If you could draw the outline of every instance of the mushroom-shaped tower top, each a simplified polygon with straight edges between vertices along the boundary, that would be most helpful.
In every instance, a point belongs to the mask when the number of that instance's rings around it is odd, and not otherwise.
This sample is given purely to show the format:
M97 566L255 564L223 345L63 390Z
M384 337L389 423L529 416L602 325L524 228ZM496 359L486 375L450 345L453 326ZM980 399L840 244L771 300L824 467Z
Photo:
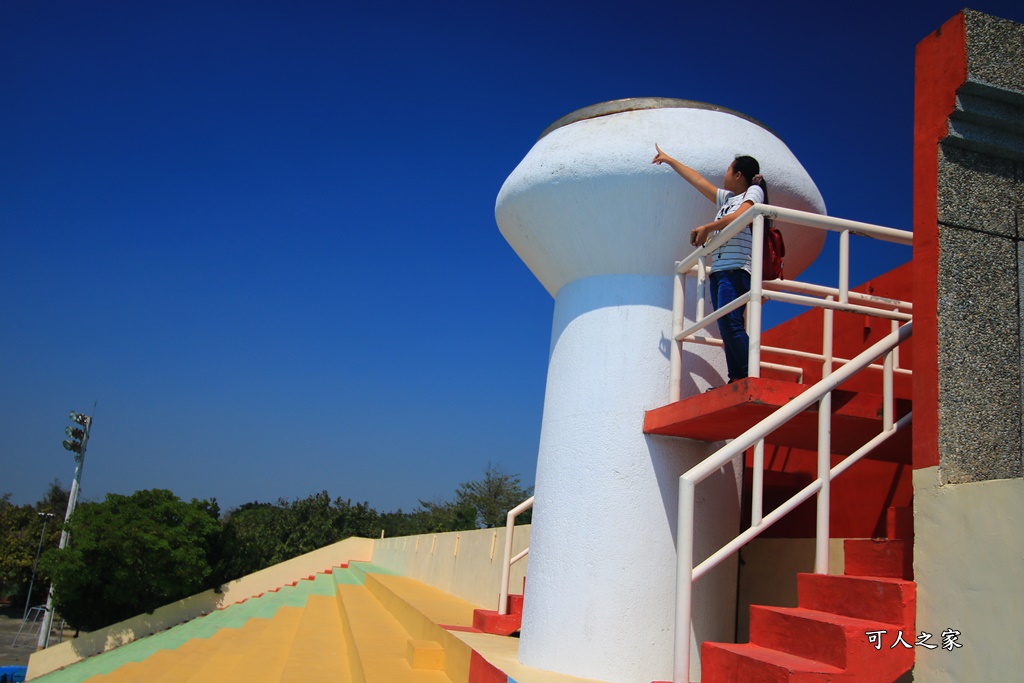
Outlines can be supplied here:
M552 296L567 283L587 277L613 274L672 275L674 261L690 253L689 229L713 219L715 207L667 167L651 165L655 143L718 186L733 157L742 153L757 158L768 185L770 204L824 214L824 202L813 181L784 143L770 129L743 114L700 102L662 98L633 98L597 104L572 113L551 125L503 184L497 200L496 218L502 234ZM824 233L778 223L786 239L786 275L797 275L817 257L824 240Z

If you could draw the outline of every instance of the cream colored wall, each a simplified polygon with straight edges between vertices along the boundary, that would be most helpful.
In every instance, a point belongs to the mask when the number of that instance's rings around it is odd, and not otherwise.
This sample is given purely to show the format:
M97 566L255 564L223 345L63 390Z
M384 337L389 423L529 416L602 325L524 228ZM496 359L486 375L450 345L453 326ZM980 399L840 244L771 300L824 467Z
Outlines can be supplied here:
M814 572L815 539L756 538L740 551L741 562L739 574L739 587L736 642L747 642L749 638L749 610L751 604L794 608L797 604L796 574ZM842 575L844 568L843 539L829 539L829 573Z
M373 563L405 576L418 580L487 609L496 609L499 594L506 529L501 528L380 539L373 542ZM510 593L522 593L528 557L513 565L510 577ZM529 545L530 525L516 526L513 536L513 557Z
M291 583L350 561L370 561L372 554L373 540L360 538L350 538L273 566L226 584L220 594L210 590L157 609L152 614L143 614L113 625L105 629L85 634L35 653L30 657L27 678L32 679L140 638L169 628L215 610Z
M939 644L942 631L950 628L961 631L959 640L964 646L953 650L917 648L914 680L930 683L1019 680L1024 667L1024 649L1015 644L1024 620L1024 514L1024 479L1003 479L939 486L938 466L914 471L915 532L914 567L917 590L917 630L934 634L929 642Z

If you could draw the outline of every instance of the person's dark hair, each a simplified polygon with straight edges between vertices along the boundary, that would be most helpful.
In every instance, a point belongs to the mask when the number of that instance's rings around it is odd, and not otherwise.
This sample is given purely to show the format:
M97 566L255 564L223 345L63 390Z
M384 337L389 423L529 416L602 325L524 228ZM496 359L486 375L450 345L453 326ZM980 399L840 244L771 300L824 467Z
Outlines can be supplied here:
M760 169L758 161L754 157L743 155L736 155L733 165L734 170L740 172L743 177L749 185L753 185L753 178L760 173ZM757 184L763 191L765 196L764 204L769 204L767 183L762 177Z

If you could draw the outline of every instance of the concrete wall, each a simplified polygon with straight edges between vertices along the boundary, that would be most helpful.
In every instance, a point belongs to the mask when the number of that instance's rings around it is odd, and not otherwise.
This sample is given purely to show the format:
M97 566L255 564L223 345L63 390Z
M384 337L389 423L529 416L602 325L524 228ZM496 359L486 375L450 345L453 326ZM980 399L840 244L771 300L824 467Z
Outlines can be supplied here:
M27 679L32 679L82 660L90 656L119 647L135 640L172 627L208 613L351 561L370 561L373 550L373 540L353 537L262 570L224 585L219 593L209 590L162 607L149 614L143 614L113 625L105 629L84 634L36 653L30 657Z
M942 632L948 629L960 631L961 648L928 650L918 648L913 680L930 682L997 681L1020 680L1024 666L1024 650L1018 643L1024 605L1024 538L1020 526L1024 516L1024 479L1019 478L968 483L939 485L937 467L915 470L915 576L918 583L917 632L926 631L934 636L929 642L940 644Z
M915 467L938 466L941 483L957 483L1024 476L1022 452L1021 333L1021 223L1024 216L1024 135L1019 124L1024 118L1024 26L966 10L918 45L916 86L915 157L915 392Z
M377 540L373 542L373 563L407 577L420 581L487 609L497 609L506 532L503 528L421 535ZM510 575L510 593L519 594L523 592L524 578L529 560L528 556L515 564ZM513 556L529 546L531 525L515 527L513 535Z
M1024 36L1024 26L966 9L917 46L915 133L915 302L914 465L915 531L914 568L918 589L917 630L932 633L932 643L941 644L943 631L956 630L961 648L918 649L913 679L932 682L1019 680L1024 666L1024 651L1016 644L1024 601L1020 595L1024 580L1024 452L1021 379L1024 372L1022 352L1022 219L1024 215Z

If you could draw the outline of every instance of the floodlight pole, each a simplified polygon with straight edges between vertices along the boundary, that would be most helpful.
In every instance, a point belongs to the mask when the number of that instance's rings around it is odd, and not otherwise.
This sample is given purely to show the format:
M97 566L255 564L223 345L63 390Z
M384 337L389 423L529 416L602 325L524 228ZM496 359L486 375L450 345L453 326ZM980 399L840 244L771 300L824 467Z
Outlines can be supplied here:
M85 455L92 419L87 416L81 416L85 418L84 425L84 434L81 439L80 448L75 451L76 473L71 487L64 525L59 544L59 549L63 550L66 546L69 536L67 525L76 507ZM48 646L53 617L53 585L51 581L37 644L37 651L44 649ZM76 414L72 412L72 420Z
M32 592L34 585L34 580L36 576L39 558L40 556L45 534L45 530L48 522L54 515L51 513L37 512L37 515L43 518L43 523L34 563L33 569L23 614L23 622L27 618Z

